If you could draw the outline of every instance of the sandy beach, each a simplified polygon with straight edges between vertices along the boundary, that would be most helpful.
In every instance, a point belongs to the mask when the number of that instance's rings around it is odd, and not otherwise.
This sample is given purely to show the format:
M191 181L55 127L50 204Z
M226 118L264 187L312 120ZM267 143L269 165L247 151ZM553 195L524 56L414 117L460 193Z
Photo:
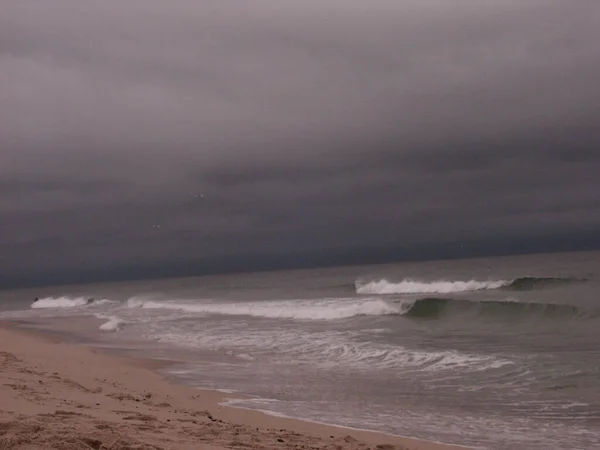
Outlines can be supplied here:
M107 355L94 349L67 344L54 337L19 329L8 323L0 325L0 449L42 450L47 449L81 450L86 449L200 449L204 448L261 449L310 449L449 450L461 447L381 434L328 426L297 420L270 416L266 414L219 405L230 395L208 390L201 390L175 385L154 370L159 363Z

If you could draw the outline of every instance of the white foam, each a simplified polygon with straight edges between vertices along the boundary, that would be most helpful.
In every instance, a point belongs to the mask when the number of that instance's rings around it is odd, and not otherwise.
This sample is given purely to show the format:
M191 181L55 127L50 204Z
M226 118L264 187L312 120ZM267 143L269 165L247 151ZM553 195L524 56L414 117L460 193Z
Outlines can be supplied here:
M89 301L89 297L72 297L62 296L60 297L49 297L41 298L31 304L31 308L35 309L54 308L70 308L84 306L88 305Z
M91 303L91 305L97 306L99 305L110 304L119 303L115 301L107 299L96 299L98 300L93 300Z
M392 331L388 328L378 328L374 329L367 329L363 330L363 334L364 333L383 334Z
M397 282L391 282L385 279L368 282L363 284L357 281L355 284L356 292L360 294L409 294L448 293L482 290L497 289L510 284L510 281L503 280L491 281L478 281L474 280L464 281L451 281L441 280L429 282L424 282L407 279Z
M120 318L116 317L107 317L108 321L100 325L99 329L102 331L118 331L122 328L123 322Z
M328 343L320 348L320 360L324 361L323 365L335 366L341 363L357 368L400 369L415 369L421 371L441 371L461 369L461 371L478 371L500 367L506 364L513 364L507 360L500 360L490 356L484 355L467 354L454 351L429 351L410 349L403 347L383 344L363 343L342 341ZM311 361L315 352L308 352L298 358L305 356Z
M346 298L307 300L273 301L268 301L249 303L214 303L157 301L134 297L125 302L128 308L160 309L178 310L196 314L212 314L250 316L269 318L280 318L314 320L325 320L340 319L363 315L371 315L376 316L402 313L398 305L394 305L380 299L366 299Z
M229 323L223 326L189 330L175 329L153 331L148 337L163 342L180 346L221 352L242 359L247 355L260 359L261 355L277 354L279 363L298 364L306 364L327 368L344 366L362 370L398 369L434 372L456 370L476 372L500 367L514 362L489 355L467 354L454 351L436 351L412 349L396 345L372 342L361 342L356 340L356 334L349 332L330 331L318 332L307 332L291 328L283 329L254 330L246 328L243 333L232 333L232 329L236 329L236 324Z

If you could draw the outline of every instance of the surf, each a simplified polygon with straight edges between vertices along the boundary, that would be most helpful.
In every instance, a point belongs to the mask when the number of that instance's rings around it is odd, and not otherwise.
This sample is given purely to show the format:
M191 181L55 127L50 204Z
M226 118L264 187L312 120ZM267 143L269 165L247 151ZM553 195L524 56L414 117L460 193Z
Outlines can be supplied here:
M364 283L357 281L355 285L357 294L383 295L388 294L421 294L436 293L440 294L461 292L492 289L496 289L510 284L510 281L503 280L493 281L478 281L474 280L464 281L453 281L441 280L429 282L424 282L408 279L403 280L399 282L392 282L384 279Z
M29 307L33 309L54 309L61 308L59 309L82 307L94 305L101 305L107 303L111 303L111 301L107 299L96 299L88 297L79 296L75 297L63 296L58 297L44 297L36 299Z
M527 290L552 287L567 284L586 281L582 279L550 277L531 277L527 276L505 280L493 280L481 281L473 279L465 281L461 280L449 280L421 281L410 279L406 279L396 282L383 278L382 279L365 282L359 280L355 281L355 290L357 294L378 295L401 294L446 294L475 291L504 289L509 290Z
M186 312L192 314L206 315L210 314L219 315L244 316L251 316L260 318L309 320L330 320L343 319L358 316L373 316L399 314L400 310L397 305L378 298L370 299L358 298L344 298L279 301L267 301L247 303L217 303L182 301L162 301L133 297L126 302L126 308L160 309Z

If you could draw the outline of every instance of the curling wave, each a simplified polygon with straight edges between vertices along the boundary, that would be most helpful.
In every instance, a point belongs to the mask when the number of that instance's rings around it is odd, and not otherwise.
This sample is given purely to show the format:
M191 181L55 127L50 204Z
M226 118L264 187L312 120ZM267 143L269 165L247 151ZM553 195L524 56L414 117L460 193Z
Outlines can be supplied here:
M528 290L541 288L552 287L568 284L577 283L586 281L585 279L575 278L547 277L521 277L513 280L504 288L514 290Z
M413 302L403 301L398 302L403 310L403 315L408 317L433 319L456 315L479 316L494 318L508 318L512 319L541 318L567 319L578 318L592 318L600 316L597 311L585 311L571 305L547 303L505 301L476 301L446 298L422 298Z

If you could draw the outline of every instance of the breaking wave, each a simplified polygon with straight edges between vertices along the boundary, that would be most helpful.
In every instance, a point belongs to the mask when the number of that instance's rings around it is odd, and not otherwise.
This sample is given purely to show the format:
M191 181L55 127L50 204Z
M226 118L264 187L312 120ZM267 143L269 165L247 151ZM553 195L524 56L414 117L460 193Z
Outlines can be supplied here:
M356 281L356 292L360 294L410 294L433 293L451 293L490 289L497 289L510 284L510 281L478 281L474 280L466 281L448 281L442 280L430 282L421 282L408 279L398 282L391 282L385 279L368 282L364 284Z
M97 300L89 297L74 297L63 296L59 297L47 297L41 298L33 302L30 307L34 309L59 308L70 308L93 305L99 305L107 303L111 303L111 301L106 299L101 299Z
M395 314L400 314L399 306L380 299L351 298L312 300L270 301L247 303L210 303L164 302L146 299L138 297L133 297L126 302L127 308L163 309L181 311L198 314L211 314L249 316L269 318L317 320L325 320L342 319L357 316L373 316Z
M355 281L355 289L358 294L380 295L391 294L445 294L470 291L504 289L513 290L528 290L585 281L581 279L569 278L545 277L521 277L510 280L501 280L479 281L475 280L463 281L457 281L441 280L426 282L407 279L397 282L388 281L387 279L382 279L364 283L359 281Z
M574 306L564 304L489 300L482 301L462 299L429 297L412 300L408 299L395 300L375 297L367 298L343 298L312 300L267 301L248 303L205 303L178 301L159 301L135 297L128 300L125 305L128 309L137 308L188 313L194 315L250 316L259 318L309 320L336 320L362 316L404 316L410 318L439 319L456 316L474 316L493 319L509 318L513 319L540 318L591 318L600 317L600 312L583 310Z
M559 319L564 318L597 317L599 313L591 311L584 311L574 306L562 304L507 301L473 301L460 299L440 298L423 298L412 302L402 301L398 302L402 307L404 315L408 317L435 319L455 315L478 316L493 318L509 318L513 320L521 318L554 318Z

